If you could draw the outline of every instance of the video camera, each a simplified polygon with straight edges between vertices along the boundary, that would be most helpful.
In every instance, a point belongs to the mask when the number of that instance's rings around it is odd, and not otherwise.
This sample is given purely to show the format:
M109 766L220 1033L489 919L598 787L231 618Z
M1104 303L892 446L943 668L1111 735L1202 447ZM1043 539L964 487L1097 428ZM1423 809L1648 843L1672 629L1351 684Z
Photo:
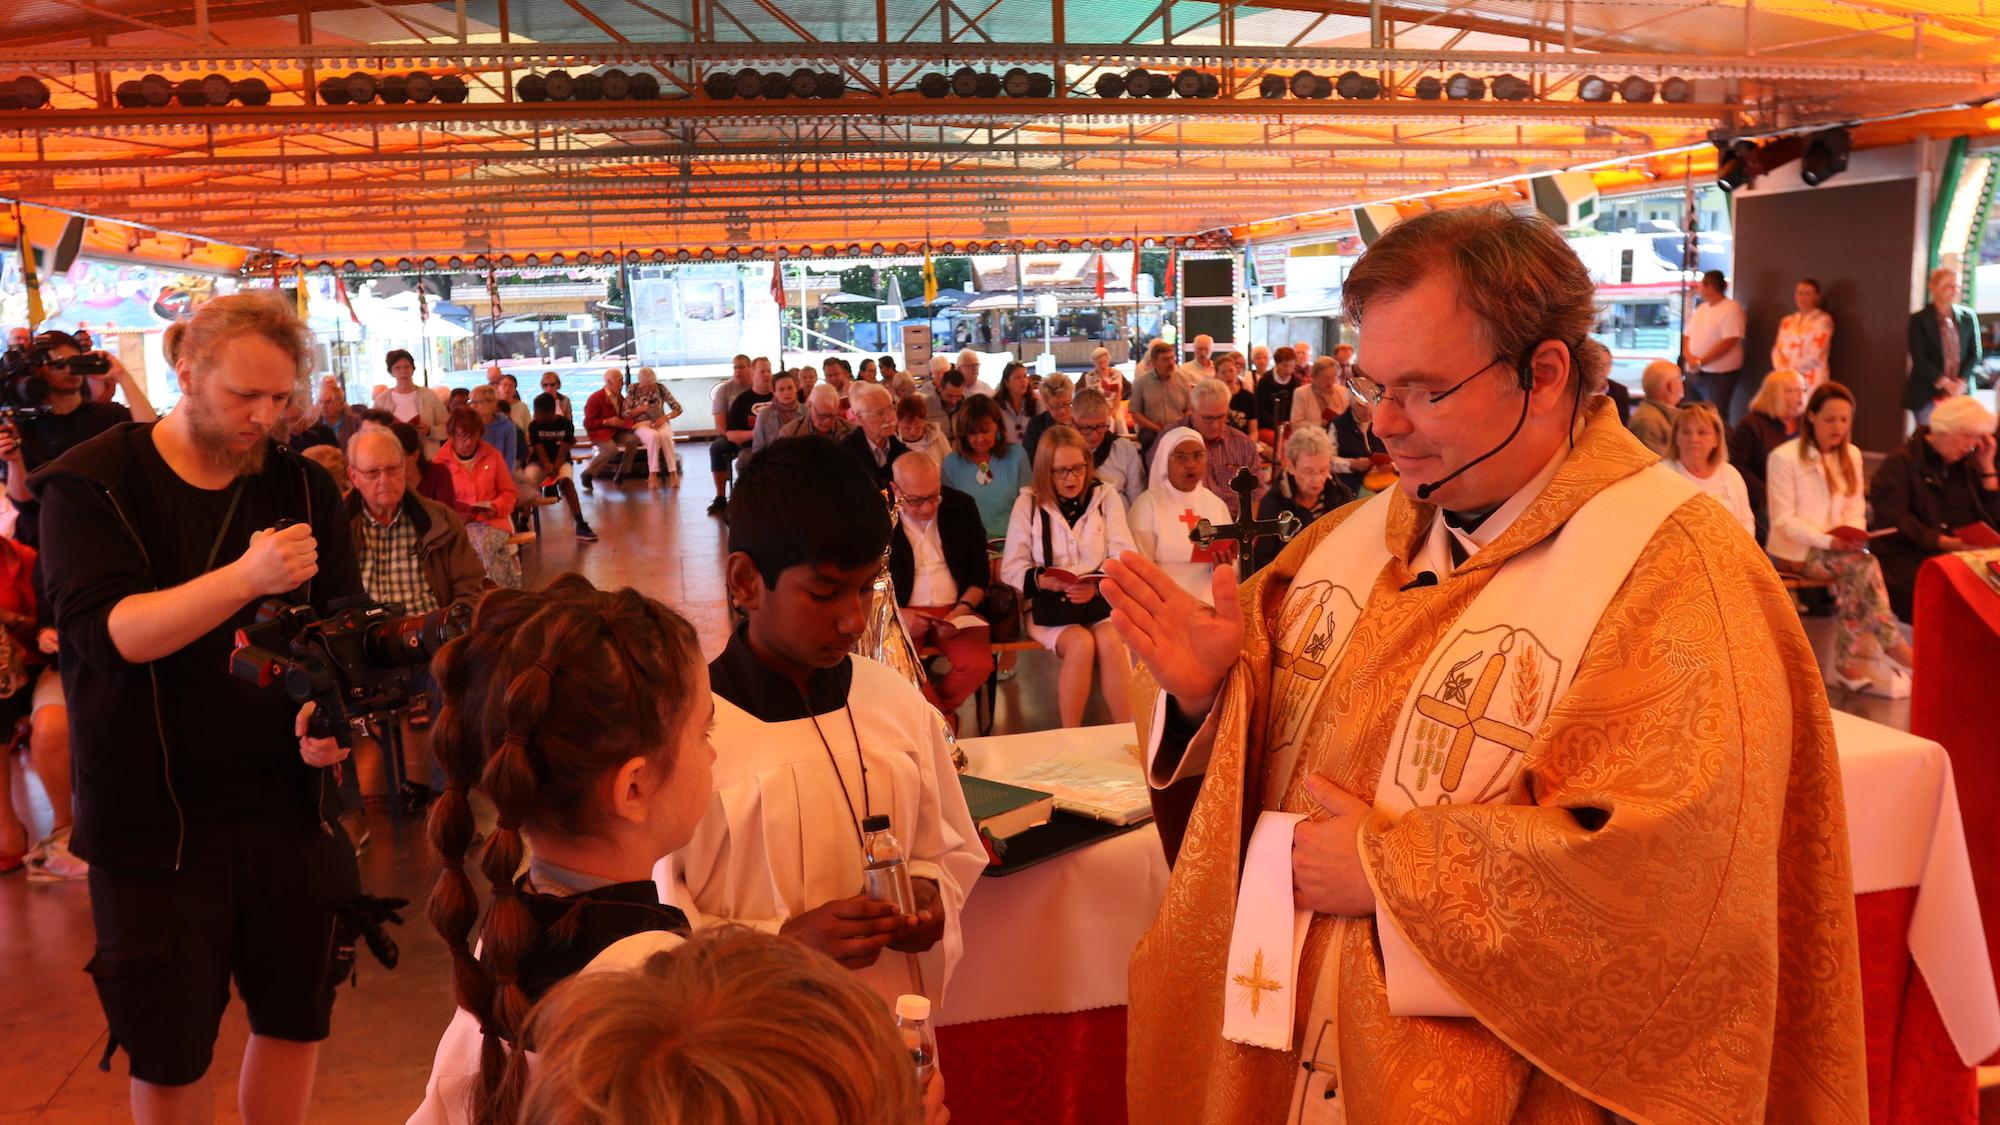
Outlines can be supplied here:
M321 619L313 607L268 598L259 608L256 622L238 630L230 662L233 675L262 687L281 682L293 701L317 703L308 732L317 737L331 737L351 749L355 735L366 735L368 719L389 717L407 708L419 696L425 668L444 644L469 629L471 607L459 603L418 615L404 615L399 607L356 596L335 602L329 615Z
M63 332L44 332L34 337L29 344L10 348L0 356L0 424L17 424L21 421L45 416L53 412L46 402L50 393L49 381L43 373L44 368L59 367L77 375L96 376L110 373L112 363L107 355L83 349L77 340ZM76 347L81 354L53 359L50 352L57 347Z

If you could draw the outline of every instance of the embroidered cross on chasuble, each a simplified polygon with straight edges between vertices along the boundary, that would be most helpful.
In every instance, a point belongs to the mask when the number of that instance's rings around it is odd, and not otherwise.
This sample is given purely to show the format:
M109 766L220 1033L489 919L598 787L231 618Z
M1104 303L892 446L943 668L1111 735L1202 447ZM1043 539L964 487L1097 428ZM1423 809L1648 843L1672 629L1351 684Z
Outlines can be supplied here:
M1159 915L1132 958L1128 1090L1131 1120L1254 1125L1272 1122L1592 1122L1867 1122L1865 1049L1841 783L1816 662L1770 564L1712 498L1659 492L1656 463L1600 401L1549 484L1516 517L1434 585L1410 585L1437 512L1396 490L1322 518L1244 587L1246 645L1188 758L1204 776ZM1358 839L1378 907L1374 917L1343 918L1296 911L1289 887L1290 826L1313 811L1302 784L1314 772L1376 804ZM1246 1021L1259 1025L1260 1046L1227 1035ZM1134 706L1148 728L1155 712L1142 692ZM1620 526L1646 521L1617 551ZM1258 925L1272 936L1239 944Z

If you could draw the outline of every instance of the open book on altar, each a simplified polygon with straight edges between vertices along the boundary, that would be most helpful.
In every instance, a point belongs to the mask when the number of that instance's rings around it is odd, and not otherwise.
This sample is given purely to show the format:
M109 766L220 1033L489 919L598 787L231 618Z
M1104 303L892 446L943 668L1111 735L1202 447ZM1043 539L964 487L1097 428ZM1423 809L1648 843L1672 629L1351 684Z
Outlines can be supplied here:
M1053 794L1056 809L1124 827L1152 818L1150 794L1142 771L1134 763L1110 761L1065 752L1012 770L1000 777L1004 782Z

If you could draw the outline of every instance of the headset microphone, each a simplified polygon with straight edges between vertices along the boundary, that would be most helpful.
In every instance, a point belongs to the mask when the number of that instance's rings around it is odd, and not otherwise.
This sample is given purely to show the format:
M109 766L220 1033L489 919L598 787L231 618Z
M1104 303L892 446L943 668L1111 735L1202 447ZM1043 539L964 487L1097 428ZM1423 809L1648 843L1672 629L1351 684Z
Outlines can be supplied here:
M1527 416L1531 395L1524 392L1522 409L1515 426L1506 439L1482 455L1468 462L1437 481L1417 486L1415 491L1418 500L1427 501L1437 490L1483 462L1500 453L1516 438L1523 427Z

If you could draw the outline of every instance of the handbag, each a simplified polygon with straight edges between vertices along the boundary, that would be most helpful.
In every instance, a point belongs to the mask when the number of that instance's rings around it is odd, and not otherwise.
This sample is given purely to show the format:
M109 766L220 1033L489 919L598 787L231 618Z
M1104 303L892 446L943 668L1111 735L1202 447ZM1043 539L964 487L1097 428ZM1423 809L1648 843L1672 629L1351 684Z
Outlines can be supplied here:
M986 594L978 610L988 623L990 642L996 644L1009 644L1021 640L1021 621L1019 592L1003 582L991 582L985 588Z
M1109 618L1111 609L1101 590L1085 603L1072 602L1063 592L1044 590L1037 587L1031 593L1031 615L1035 624L1047 627L1075 625L1089 626ZM1042 522L1043 560L1052 560L1052 528L1047 511L1043 508L1039 512Z

